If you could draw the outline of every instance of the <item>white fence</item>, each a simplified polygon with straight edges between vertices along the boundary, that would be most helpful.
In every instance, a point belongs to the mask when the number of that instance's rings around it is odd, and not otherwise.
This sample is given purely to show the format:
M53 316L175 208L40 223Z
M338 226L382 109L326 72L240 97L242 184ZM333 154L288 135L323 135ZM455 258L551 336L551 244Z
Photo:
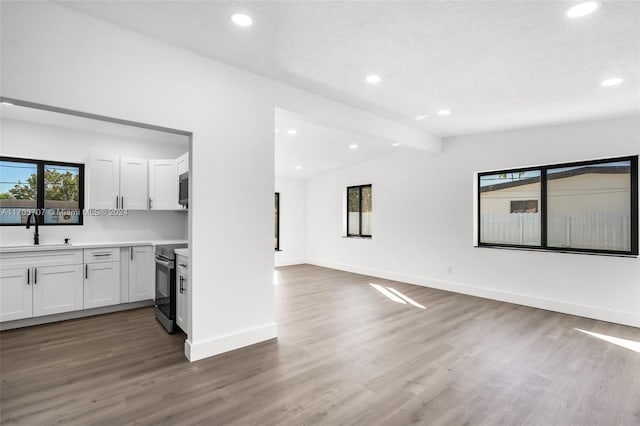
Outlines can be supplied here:
M570 215L549 215L547 226L548 247L565 247L595 249L618 250L626 251L630 249L630 218L621 213L611 212L589 212ZM514 213L512 214L482 214L481 219L481 234L482 242L527 245L540 245L540 213Z

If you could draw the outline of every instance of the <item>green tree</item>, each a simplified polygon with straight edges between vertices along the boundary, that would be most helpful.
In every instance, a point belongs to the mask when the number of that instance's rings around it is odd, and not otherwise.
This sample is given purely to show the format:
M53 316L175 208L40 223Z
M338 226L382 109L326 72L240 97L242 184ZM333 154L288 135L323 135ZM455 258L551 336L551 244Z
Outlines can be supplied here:
M56 169L45 169L45 199L48 200L71 201L77 201L79 194L79 175L67 171L63 173L58 172Z
M9 193L11 197L15 199L30 200L35 200L37 191L37 174L32 174L27 180L26 184L19 181L13 188L9 189Z
M79 193L79 175L68 171L61 173L55 169L45 169L45 200L72 201L78 201ZM37 193L37 174L34 173L28 178L26 183L19 182L7 192L0 194L0 199L5 199L9 198L27 200L35 200Z

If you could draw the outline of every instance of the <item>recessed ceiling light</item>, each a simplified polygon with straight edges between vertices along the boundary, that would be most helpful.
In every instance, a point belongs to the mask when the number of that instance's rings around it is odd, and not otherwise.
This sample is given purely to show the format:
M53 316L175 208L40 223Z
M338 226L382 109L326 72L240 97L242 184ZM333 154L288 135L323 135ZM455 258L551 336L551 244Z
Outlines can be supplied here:
M358 145L356 144L353 144L349 145L349 148L352 150L354 150L358 148Z
M294 169L298 170L302 170L302 166L299 165L294 167L296 168Z
M231 19L235 24L239 26L246 27L250 26L254 23L251 17L245 14L239 13L235 13L231 15Z
M280 133L280 129L279 128L275 128L274 130L275 134L279 134Z
M439 116L447 116L451 114L451 111L448 109L442 109L437 112Z
M415 117L415 120L419 121L422 120L426 119L429 116L426 114L422 115L420 115Z
M616 77L614 78L610 78L602 81L600 84L605 87L615 86L620 84L625 80L622 78Z
M297 134L297 130L295 129L290 129L286 132L290 135L295 135Z
M393 143L392 146L396 147L400 145L400 143Z
M366 82L372 84L378 83L381 81L381 77L378 75L370 75L365 78Z
M590 14L596 11L600 7L600 3L597 1L588 1L586 2L578 3L567 10L566 16L570 18L577 18L585 16Z

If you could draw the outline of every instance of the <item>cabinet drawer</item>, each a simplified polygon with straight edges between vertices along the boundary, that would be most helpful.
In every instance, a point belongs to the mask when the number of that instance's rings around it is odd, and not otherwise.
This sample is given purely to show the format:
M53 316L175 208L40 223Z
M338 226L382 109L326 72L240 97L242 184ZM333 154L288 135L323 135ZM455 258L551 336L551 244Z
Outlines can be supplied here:
M51 266L74 265L83 263L83 253L81 249L75 250L64 249L64 250L43 251L4 253L0 255L0 268L5 269L5 268L38 266L42 267L47 266Z
M100 248L84 249L84 263L90 264L91 263L116 262L120 260L120 248L115 248L110 247L106 248Z

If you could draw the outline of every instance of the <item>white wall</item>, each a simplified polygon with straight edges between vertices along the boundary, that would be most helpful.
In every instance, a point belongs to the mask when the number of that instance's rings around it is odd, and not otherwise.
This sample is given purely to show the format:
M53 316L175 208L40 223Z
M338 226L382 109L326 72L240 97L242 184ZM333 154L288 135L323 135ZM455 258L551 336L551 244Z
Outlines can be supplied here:
M281 177L276 177L275 182L275 192L280 192L280 247L281 251L275 252L275 266L281 266L299 264L306 262L306 241L307 229L306 224L307 214L306 207L307 203L306 186L306 180Z
M182 144L154 143L48 125L1 118L0 123L0 136L2 141L0 151L1 155L85 164L85 200L88 200L89 187L88 182L90 154L120 155L141 158L176 158L188 149L188 139ZM44 226L40 228L40 244L62 243L65 238L71 238L72 243L86 242L187 239L187 212L151 212L129 211L127 216L111 217L85 216L83 226ZM0 231L1 245L32 244L32 232L20 227L1 227Z
M440 140L386 119L206 58L92 18L52 2L1 2L1 94L7 97L193 132L191 151L191 195L189 216L190 272L191 334L185 350L192 361L276 336L273 281L274 110L276 106L311 116L322 117L323 122L341 123L369 135L372 129L390 140L439 151Z
M640 259L628 258L482 248L474 248L474 199L473 172L636 154L640 151L640 119L635 117L454 138L445 141L441 156L410 150L372 160L363 164L310 179L308 185L308 241L310 262L321 265L439 288L616 322L640 326ZM342 238L343 198L345 185L373 183L373 236L371 240Z

